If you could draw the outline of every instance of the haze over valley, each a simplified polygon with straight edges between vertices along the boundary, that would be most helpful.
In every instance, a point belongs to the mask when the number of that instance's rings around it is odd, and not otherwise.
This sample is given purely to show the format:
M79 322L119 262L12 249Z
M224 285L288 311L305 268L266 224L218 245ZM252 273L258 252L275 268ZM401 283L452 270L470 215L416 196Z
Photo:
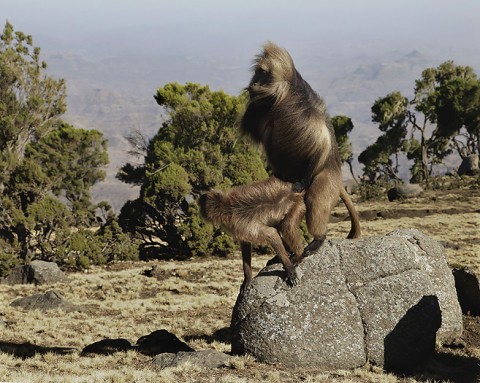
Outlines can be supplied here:
M268 1L261 5L248 1L228 6L218 1L208 1L201 7L196 3L187 1L177 5L166 2L103 2L97 6L77 5L69 7L57 1L49 1L41 8L34 1L8 1L2 7L3 25L8 19L17 30L33 35L34 45L40 46L50 74L67 80L68 109L65 120L79 128L93 128L102 131L109 141L110 164L106 181L95 187L95 199L109 201L118 211L127 199L137 198L138 190L116 180L115 175L119 167L127 161L141 161L127 156L128 145L124 137L133 130L140 130L146 137L153 137L166 116L152 97L158 88L170 82L197 82L237 96L248 83L250 63L265 41L271 40L289 50L301 74L325 100L331 115L344 114L351 117L355 126L351 136L355 158L381 133L371 121L370 108L376 99L396 90L408 97L413 95L414 83L425 69L453 59L457 64L472 66L480 74L480 28L472 15L480 13L480 5L473 1L462 1L451 5L447 1L395 2L389 4L376 0L366 1L363 6L351 1L302 2L298 4ZM27 15L19 10L22 5L33 12ZM361 166L355 161L355 172L361 174Z

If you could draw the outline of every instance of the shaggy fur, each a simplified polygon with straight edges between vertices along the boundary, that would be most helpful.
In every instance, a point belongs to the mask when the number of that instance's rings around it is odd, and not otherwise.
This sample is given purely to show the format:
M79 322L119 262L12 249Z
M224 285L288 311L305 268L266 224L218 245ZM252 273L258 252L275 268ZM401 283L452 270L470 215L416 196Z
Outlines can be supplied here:
M279 257L287 273L287 279L294 286L297 282L295 264L300 260L303 249L299 226L305 212L304 193L292 193L292 184L282 181L275 177L271 177L266 180L234 188L225 193L220 191L212 190L202 195L199 200L200 212L203 218L215 225L230 233L235 239L240 241L241 245L244 273L244 281L242 288L247 287L252 278L251 265L251 244L270 245ZM286 247L294 254L293 263L289 257Z
M358 215L348 195L343 188L340 158L334 132L323 101L297 71L291 57L287 51L272 43L267 43L261 54L256 57L253 67L254 74L248 87L249 101L240 124L240 130L254 141L262 144L265 150L274 175L282 180L295 183L294 190L306 189L305 198L307 228L315 239L306 249L305 256L317 248L324 242L331 211L341 197L347 206L351 218L352 226L348 238L356 238L360 236L360 225Z

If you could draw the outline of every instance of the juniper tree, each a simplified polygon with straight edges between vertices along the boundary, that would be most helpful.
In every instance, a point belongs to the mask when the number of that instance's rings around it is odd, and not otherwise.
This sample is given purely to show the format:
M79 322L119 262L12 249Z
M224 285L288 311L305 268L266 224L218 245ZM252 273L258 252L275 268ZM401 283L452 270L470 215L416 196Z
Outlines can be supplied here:
M211 91L208 86L190 83L183 85L171 83L159 88L154 98L168 116L154 137L146 141L140 137L130 140L136 143L138 153L142 153L144 162L140 165L126 164L116 176L123 181L142 186L137 200L127 202L122 209L120 219L122 226L142 238L141 253L145 256L179 256L198 255L215 252L225 254L234 249L230 238L200 219L195 201L201 192L213 188L226 188L268 177L261 152L238 135L235 125L240 111L244 104L244 98L231 96L221 91Z

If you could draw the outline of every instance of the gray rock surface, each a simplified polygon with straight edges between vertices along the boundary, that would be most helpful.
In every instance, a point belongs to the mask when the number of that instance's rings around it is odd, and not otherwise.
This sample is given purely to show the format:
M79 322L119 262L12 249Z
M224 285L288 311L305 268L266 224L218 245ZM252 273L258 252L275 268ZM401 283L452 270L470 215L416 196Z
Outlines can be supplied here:
M299 284L291 289L283 280L285 276L281 265L268 266L261 271L243 295L239 295L232 316L232 354L250 353L261 362L282 364L286 366L328 369L349 369L364 365L367 361L391 370L408 371L427 360L434 351L436 339L440 341L461 336L463 328L461 311L456 295L453 277L446 262L446 256L442 246L415 230L400 230L383 237L372 237L355 240L327 240L317 253L306 259L298 266Z
M432 294L437 296L442 314L442 324L437 334L437 341L448 343L460 337L463 331L463 324L461 308L459 303L455 285L455 281L450 268L447 263L448 259L445 249L441 243L428 237L417 230L411 229L405 229L392 232L388 236L398 237L403 238L413 245L416 252L416 262L420 262L422 270L426 272L432 285L433 289Z
M201 351L170 353L163 353L154 357L154 363L160 368L174 367L189 363L199 367L210 368L217 368L226 366L230 355L214 350L201 350Z
M395 201L393 200L412 198L419 196L423 192L423 188L418 184L405 184L403 185L399 185L390 189L387 194L389 201Z
M84 306L75 305L65 300L61 293L57 290L53 289L48 291L43 294L37 294L30 296L25 297L14 300L11 304L12 307L17 307L29 310L33 310L37 309L41 311L47 311L56 309L60 309L66 312L79 311L84 311Z
M11 285L18 284L30 284L41 285L65 282L68 280L66 276L56 263L38 260L34 260L29 264L15 267L6 278L2 279L2 283Z

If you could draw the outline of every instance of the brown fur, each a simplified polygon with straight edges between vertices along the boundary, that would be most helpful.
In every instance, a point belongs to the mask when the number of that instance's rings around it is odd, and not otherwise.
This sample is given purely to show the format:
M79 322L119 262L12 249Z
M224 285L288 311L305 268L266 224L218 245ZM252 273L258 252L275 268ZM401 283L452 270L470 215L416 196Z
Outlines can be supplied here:
M348 209L351 218L352 226L348 238L356 238L360 236L360 228L359 217L348 195L343 188L340 158L334 132L324 102L301 76L296 69L292 59L288 52L272 43L267 43L262 53L257 56L253 66L254 74L248 88L250 99L241 121L240 130L264 147L271 167L275 176L285 181L295 183L295 190L307 189L305 196L307 228L315 240L305 248L305 256L318 248L324 241L331 211L341 197Z
M292 193L292 184L282 181L275 177L271 177L265 180L234 188L225 193L220 191L212 190L202 195L199 201L201 215L206 220L228 232L237 240L241 242L244 276L243 289L249 284L252 278L251 263L251 244L270 245L279 257L287 273L288 281L294 286L297 282L295 264L301 257L303 249L299 226L305 212L304 193ZM286 246L294 255L293 263L289 258Z

